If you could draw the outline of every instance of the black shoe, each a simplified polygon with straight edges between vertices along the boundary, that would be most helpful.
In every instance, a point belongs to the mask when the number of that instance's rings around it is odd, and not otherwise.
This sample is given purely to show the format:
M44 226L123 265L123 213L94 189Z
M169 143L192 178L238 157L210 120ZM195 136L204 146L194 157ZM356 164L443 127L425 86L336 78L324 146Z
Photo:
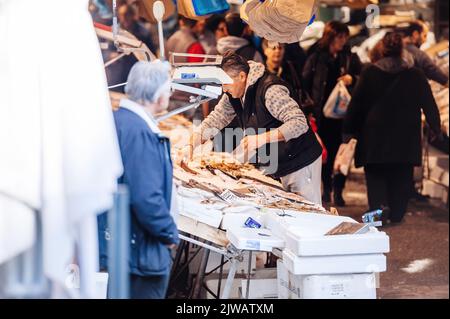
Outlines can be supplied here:
M429 196L425 195L423 195L420 193L416 191L412 194L411 199L412 199L418 202L428 202L429 200Z
M331 192L327 191L324 191L322 197L322 201L325 203L330 203L331 201Z
M334 196L333 197L335 206L340 207L345 207L346 205L346 203L343 197L341 192L334 192Z
M386 225L390 223L390 208L386 206L384 206L380 209L382 209L382 213L381 220L383 225Z

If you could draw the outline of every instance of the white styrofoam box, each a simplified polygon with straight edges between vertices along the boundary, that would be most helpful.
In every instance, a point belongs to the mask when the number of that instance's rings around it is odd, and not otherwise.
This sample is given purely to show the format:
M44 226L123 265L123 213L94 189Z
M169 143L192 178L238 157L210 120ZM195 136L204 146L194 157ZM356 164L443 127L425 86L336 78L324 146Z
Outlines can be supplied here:
M389 252L389 238L385 232L381 232L372 226L368 232L361 234L338 235L324 236L307 236L311 234L303 227L290 227L286 234L286 247L296 255L301 256L350 255L355 254L366 254L385 253Z
M291 289L289 278L289 273L287 269L282 260L283 259L278 259L277 262L277 291L278 299L291 299L292 293L290 289Z
M371 254L349 255L327 256L312 256L302 257L296 256L293 252L288 249L283 249L283 261L290 272L297 275L335 274L363 273L382 272L386 271L386 256L382 254Z
M377 285L376 274L372 273L352 274L311 275L295 275L290 273L282 260L277 260L277 276L278 298L281 299L375 299Z
M105 272L97 272L95 276L96 284L96 293L95 298L98 299L107 299L107 295L108 281L109 274Z
M226 236L230 241L236 248L244 250L265 251L271 252L273 248L283 248L286 242L282 239L273 235L269 229L259 228L238 227L234 227L227 230Z
M439 167L445 168L449 169L449 155L442 152L438 150L431 146L430 145L429 149L428 166L429 164L430 168L438 166Z
M222 222L220 228L224 230L228 230L230 228L242 227L245 225L245 221L250 217L262 225L263 225L264 216L258 211L235 212L227 211L224 210L224 214L222 220Z
M258 269L251 277L249 295L249 299L273 299L277 298L277 270L274 268L265 268L263 269ZM233 281L230 298L234 299L237 298L245 298L246 294L247 282L246 275L235 278ZM207 280L207 286L215 293L217 293L218 283L217 275L212 274L217 277ZM227 279L224 274L222 281L220 294L222 293ZM207 292L207 298L211 300L212 295Z
M273 299L277 298L277 268L261 268L256 270L254 275L251 277L249 297L251 299ZM241 287L241 292L244 299L246 295L247 280L242 278Z
M446 169L438 166L434 166L436 167L430 168L429 180L433 180L447 187L448 189L449 183L449 173L448 168Z
M183 197L179 196L178 205L179 203L179 214L188 217L202 223L209 225L213 227L218 228L222 222L223 214L219 207L214 207L214 205L204 205L199 202L198 199L194 198Z
M431 197L432 198L443 199L445 203L448 193L448 188L444 186L427 179L424 179L423 182L422 187L423 185L422 193L423 195L427 195Z
M301 276L294 276L294 280L300 281L295 285L300 287L299 291L301 299L376 299L376 277L374 273L364 273L362 274L323 275Z
M248 299L275 299L278 297L277 288L277 278L267 278L263 279L250 279L249 294ZM245 298L247 289L247 279L241 279L241 285L242 297Z
M324 234L341 223L344 222L357 222L349 217L312 213L286 212L283 216L273 211L268 211L264 216L264 226L272 231L275 236L285 239L287 232L291 227L295 227L299 230L302 230L303 236L319 236Z

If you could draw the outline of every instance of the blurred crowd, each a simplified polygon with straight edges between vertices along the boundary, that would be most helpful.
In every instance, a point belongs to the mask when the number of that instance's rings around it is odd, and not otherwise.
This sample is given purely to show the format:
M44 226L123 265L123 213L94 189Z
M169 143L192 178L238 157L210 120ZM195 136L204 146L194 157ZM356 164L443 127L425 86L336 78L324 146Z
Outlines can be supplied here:
M246 60L263 63L267 71L281 78L291 86L302 110L323 146L322 185L322 201L339 206L346 206L343 192L347 176L334 172L333 164L340 145L352 136L360 137L356 155L356 163L366 168L370 207L374 209L383 205L390 206L386 193L395 192L397 188L391 179L399 180L410 185L403 193L388 196L401 200L402 204L390 203L396 207L400 205L399 212L402 217L408 197L421 197L415 190L412 178L413 167L421 164L421 133L420 110L424 111L428 122L427 129L432 140L448 143L448 137L442 134L437 120L439 116L427 80L435 81L443 85L448 85L448 74L439 68L420 47L426 40L429 28L425 22L417 20L387 33L370 52L371 63L362 63L357 54L353 53L350 44L361 41L361 32L356 36L351 36L349 26L337 21L331 21L326 24L321 38L306 51L297 43L290 44L274 43L259 38L240 18L239 13L232 12L221 15L214 15L202 20L193 20L175 14L164 22L166 52L198 54L223 54L232 50ZM157 27L139 16L136 1L130 0L117 1L117 13L120 26L145 43L150 50L158 55ZM342 119L326 118L323 113L323 107L338 82L343 82L353 97L348 116ZM131 68L137 60L130 55L107 68L107 76L110 85L125 82ZM92 0L91 11L94 21L112 25L111 0ZM191 119L203 120L213 110L217 102L213 101L186 115ZM189 97L186 93L175 93L171 98L169 109L173 109L185 104ZM376 112L365 107L366 99L383 101L384 107ZM400 177L386 172L401 173L390 164L407 164L408 168ZM404 81L393 80L395 74L409 69ZM105 60L109 59L115 48L111 46L109 51L104 49ZM200 62L201 58L187 57L184 62ZM239 127L236 118L227 127ZM372 176L387 176L382 182ZM381 75L371 73L375 70L385 72ZM393 103L397 104L392 109L387 106ZM385 135L387 140L378 139ZM371 164L382 165L374 168ZM371 135L376 135L377 139L372 139ZM112 90L122 91L120 87Z
M233 80L233 84L224 84L222 97L184 114L192 121L202 121L199 133L193 132L184 152L192 158L193 149L213 137L205 138L204 132L212 128L219 130L226 140L230 128L264 128L265 133L247 134L229 145L214 144L215 151L232 151L238 147L257 150L276 141L278 166L272 177L279 178L285 190L300 194L311 202L342 207L346 205L344 192L347 176L335 169L335 162L341 147L353 139L357 140L354 158L356 167L364 167L369 210L382 210L385 223L401 224L410 198L422 199L414 187L413 168L422 165L422 143L425 129L430 142L448 146L448 137L442 132L440 116L429 82L433 81L448 87L448 74L439 68L427 54L420 49L429 32L428 24L419 20L386 32L369 52L370 63L363 63L351 47L368 37L363 30L354 36L348 25L338 21L327 21L320 37L305 50L299 43L286 44L272 42L259 38L241 19L238 12L231 12L198 20L193 20L174 13L164 21L166 59L171 59L171 53L188 53L177 62L203 62L201 55L223 55L221 68ZM132 53L105 67L109 85L129 82L112 90L126 94L114 116L125 172L118 182L129 185L132 211L131 256L131 298L164 298L168 289L170 268L170 253L179 243L176 225L171 216L171 204L173 200L172 169L169 141L159 131L155 117L161 111L174 109L189 103L189 93L171 92L168 63L162 62L138 62ZM120 30L127 32L146 45L156 56L160 56L157 27L140 16L139 2L130 0L117 1L116 11ZM324 112L337 87L343 87L351 98L343 117L333 117ZM112 1L92 0L90 10L95 23L112 26ZM101 268L106 268L107 223L104 215L99 218ZM114 43L101 40L104 62L119 56Z

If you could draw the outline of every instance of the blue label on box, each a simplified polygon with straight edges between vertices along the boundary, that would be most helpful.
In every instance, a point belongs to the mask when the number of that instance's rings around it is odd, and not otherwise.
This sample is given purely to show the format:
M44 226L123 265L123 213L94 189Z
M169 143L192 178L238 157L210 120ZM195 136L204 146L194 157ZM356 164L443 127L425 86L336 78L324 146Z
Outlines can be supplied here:
M246 227L253 228L261 228L261 224L260 224L256 221L250 217L244 222L246 223L244 223Z
M195 79L197 77L195 73L181 73L181 79Z

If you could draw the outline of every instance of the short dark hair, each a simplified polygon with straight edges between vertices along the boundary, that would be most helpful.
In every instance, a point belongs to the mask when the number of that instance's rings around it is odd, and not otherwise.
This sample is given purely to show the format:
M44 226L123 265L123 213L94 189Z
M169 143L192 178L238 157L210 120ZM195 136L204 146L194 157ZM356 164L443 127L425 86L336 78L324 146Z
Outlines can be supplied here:
M329 21L325 26L322 38L319 41L319 46L323 49L328 48L336 37L343 34L347 36L349 36L350 32L348 26L345 24L341 22L337 21Z
M225 24L226 22L227 31L230 36L242 37L245 29L246 25L242 20L239 13L230 13L225 16Z
M247 74L249 73L250 69L248 62L241 56L230 50L229 50L224 53L223 58L221 65L221 67L226 73L230 72L236 75L241 71L246 73Z
M136 16L137 18L138 10L138 9L135 4L124 4L119 7L119 9L125 8L125 13L124 15L126 19L131 19L131 20L135 19Z
M412 21L414 22L410 22L408 26L405 30L405 35L408 36L412 36L415 31L417 31L419 34L423 32L424 31L424 27L422 22L418 21Z
M395 32L388 32L381 41L381 49L380 47L382 57L400 57L402 56L403 48L402 34Z
M217 30L221 22L225 22L225 18L224 15L222 15L216 14L218 15L213 15L210 17L206 19L206 28L211 31L214 32Z
M178 16L179 20L183 21L183 22L187 27L192 28L196 25L197 21L193 19L188 18L180 14Z

